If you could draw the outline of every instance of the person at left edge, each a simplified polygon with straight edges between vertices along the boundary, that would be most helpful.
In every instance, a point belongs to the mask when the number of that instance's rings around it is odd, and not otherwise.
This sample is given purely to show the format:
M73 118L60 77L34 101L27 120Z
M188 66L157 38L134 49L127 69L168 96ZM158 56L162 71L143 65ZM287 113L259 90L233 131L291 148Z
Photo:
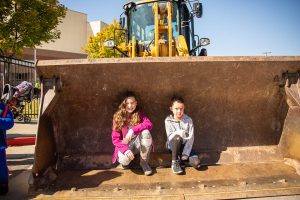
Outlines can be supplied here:
M6 135L6 130L12 128L14 124L13 115L9 108L9 106L2 102L0 102L0 195L5 195L8 191L8 170L6 158L6 150L7 146Z

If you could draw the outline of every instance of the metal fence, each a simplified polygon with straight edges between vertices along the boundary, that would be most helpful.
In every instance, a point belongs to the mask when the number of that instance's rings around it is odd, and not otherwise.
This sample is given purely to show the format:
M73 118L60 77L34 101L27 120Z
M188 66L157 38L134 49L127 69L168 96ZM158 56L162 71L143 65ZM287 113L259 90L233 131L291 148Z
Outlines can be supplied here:
M31 82L34 86L36 82L36 74L34 62L12 58L1 56L0 57L0 73L1 73L0 77L1 81L0 85L1 95L2 95L5 84L8 84L12 86L16 86L22 82L22 81L26 81ZM20 120L20 121L24 120L24 117L34 118L38 118L39 100L38 96L37 98L33 99L29 102L25 101L20 102L23 107L24 105L24 109L22 110L23 118L22 120L22 114L21 116L15 118ZM19 115L19 113L14 113L14 115Z

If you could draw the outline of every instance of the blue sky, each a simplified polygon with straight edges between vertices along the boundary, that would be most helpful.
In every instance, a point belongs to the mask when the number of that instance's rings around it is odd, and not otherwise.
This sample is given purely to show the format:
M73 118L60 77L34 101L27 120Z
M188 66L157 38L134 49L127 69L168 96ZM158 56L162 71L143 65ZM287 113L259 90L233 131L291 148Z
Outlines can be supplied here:
M195 18L195 32L201 37L209 37L212 43L205 48L208 50L208 55L215 56L264 56L263 52L273 52L268 55L279 56L300 56L300 0L204 0L200 1L203 5L203 17L199 19ZM118 18L123 11L122 6L129 0L111 0L107 1L101 0L61 0L60 3L64 4L67 8L81 12L86 13L89 21L101 20L107 23L112 23L113 19Z

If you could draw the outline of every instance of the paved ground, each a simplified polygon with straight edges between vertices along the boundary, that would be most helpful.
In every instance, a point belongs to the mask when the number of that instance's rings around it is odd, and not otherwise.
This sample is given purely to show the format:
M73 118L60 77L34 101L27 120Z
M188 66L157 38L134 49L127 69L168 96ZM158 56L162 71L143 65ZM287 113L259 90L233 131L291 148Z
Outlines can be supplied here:
M28 146L20 146L8 147L6 153L7 151L7 159L8 167L10 172L9 181L9 192L4 199L28 199L27 197L28 183L27 183L31 168L32 168L34 151L34 145L30 145ZM13 128L7 131L7 137L10 138L20 137L35 136L37 131L37 122L35 121L29 124L25 124L22 122L15 121L15 124Z
M28 185L28 179L33 162L34 148L34 145L28 146L9 147L7 150L8 166L10 171L9 184L10 190L8 194L4 197L1 196L0 199L6 199L11 200L18 199L28 199L27 195ZM37 128L37 123L25 124L16 122L14 127L8 131L8 138L17 137L35 136ZM133 173L129 171L125 172L121 171L122 175L121 178L128 176L138 177L139 179L143 179L150 178L147 182L151 183L150 179L153 181L159 177L158 175L162 169L158 169L156 175L149 177L137 176ZM275 197L255 198L250 199L281 200L293 200L300 199L299 195L294 196L279 196ZM77 176L87 180L85 187L90 184L93 184L94 179L89 181L86 177L91 177L87 175L83 177ZM213 173L214 166L209 170L204 171L206 172ZM163 173L165 175L171 172L169 169L165 169L168 171ZM71 184L71 181L68 181L62 185ZM104 184L99 184L105 186L109 182L104 182ZM205 179L205 174L203 174L201 179ZM101 178L101 172L97 180ZM174 175L172 173L168 175L171 177ZM101 196L103 195L103 191L97 191L102 193ZM71 177L76 177L74 173ZM70 186L72 192L73 187L74 186ZM277 184L286 184L284 183L276 183ZM114 183L113 186L119 185ZM243 172L238 174L243 174L245 170ZM91 171L90 173L96 173ZM222 174L221 172L216 174ZM52 199L51 195L49 198ZM212 179L208 177L209 180ZM71 180L70 178L66 180ZM162 189L161 187L157 189ZM80 194L80 191L77 193ZM120 190L116 190L115 192Z
M268 163L249 163L226 165L218 165L205 167L203 166L200 170L196 170L190 167L186 168L184 175L176 175L171 172L170 168L155 168L153 176L144 176L140 169L130 170L126 170L115 168L99 170L64 170L63 173L58 173L58 178L55 183L51 185L40 195L34 195L38 198L47 199L69 199L74 196L84 199L95 198L112 199L116 198L129 199L201 199L209 200L216 199L229 199L245 197L256 197L280 195L300 194L300 178L292 167L286 165L282 162L270 162Z

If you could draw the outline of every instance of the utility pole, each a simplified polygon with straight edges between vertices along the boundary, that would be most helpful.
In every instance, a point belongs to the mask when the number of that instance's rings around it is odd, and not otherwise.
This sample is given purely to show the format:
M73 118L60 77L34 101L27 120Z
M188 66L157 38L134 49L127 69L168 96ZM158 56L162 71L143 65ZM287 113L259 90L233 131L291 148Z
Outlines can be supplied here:
M37 75L36 71L37 57L37 53L36 48L33 49L34 57L34 63L35 67L34 74L34 85L37 81Z
M267 55L273 53L271 52L264 52L261 54L265 54L265 56L269 56Z

